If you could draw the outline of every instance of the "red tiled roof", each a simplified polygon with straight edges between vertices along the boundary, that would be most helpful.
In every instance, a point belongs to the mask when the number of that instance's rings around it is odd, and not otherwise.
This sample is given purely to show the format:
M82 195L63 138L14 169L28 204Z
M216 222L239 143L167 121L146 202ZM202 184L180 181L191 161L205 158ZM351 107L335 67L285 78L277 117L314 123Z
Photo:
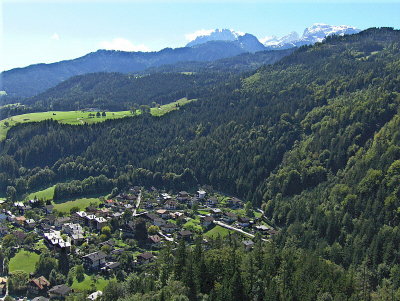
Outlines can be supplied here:
M32 279L31 282L33 283L41 290L45 289L45 288L50 286L50 282L43 276L40 276L40 277Z

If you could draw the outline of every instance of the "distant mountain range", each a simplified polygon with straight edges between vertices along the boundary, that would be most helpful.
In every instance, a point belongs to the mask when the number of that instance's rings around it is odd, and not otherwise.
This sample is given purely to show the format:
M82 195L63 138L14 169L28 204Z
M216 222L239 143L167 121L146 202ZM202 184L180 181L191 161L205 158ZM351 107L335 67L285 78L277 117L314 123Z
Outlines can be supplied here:
M301 37L296 31L282 37L272 36L259 40L253 35L246 33L237 32L230 29L216 29L208 34L199 36L185 46L192 47L196 45L203 44L212 41L227 41L232 42L248 52L254 52L267 49L278 49L294 47L305 45L313 44L317 42L321 42L326 36L337 35L354 34L360 32L360 29L346 25L334 26L321 23L316 23L305 29L303 34Z
M135 73L153 67L187 61L212 61L224 58L232 57L242 53L247 52L238 46L226 41L213 41L208 43L197 45L194 47L186 47L173 49L167 48L157 52L129 52L109 50L99 50L76 59L63 61L50 64L39 64L26 67L13 69L2 73L3 88L10 97L30 97L42 92L73 76L96 72L108 72Z
M333 26L321 23L317 23L305 29L301 37L297 32L293 32L281 38L278 38L275 36L263 39L263 43L265 47L275 49L280 49L287 48L296 47L313 44L318 42L322 42L323 39L328 36L335 35L355 34L361 31L361 30L354 27L345 25L337 26Z
M282 38L272 37L264 39L262 44L253 34L242 33L227 29L217 29L206 35L199 36L182 48L166 48L157 52L130 52L107 50L99 50L76 59L49 64L38 64L2 72L2 89L11 97L30 97L38 94L73 76L96 72L107 72L136 73L151 68L185 62L210 62L221 59L233 57L245 53L253 53L268 50L286 49L322 41L327 36L335 34L339 35L356 33L360 30L350 26L332 26L324 24L315 24L305 30L301 37L294 32Z

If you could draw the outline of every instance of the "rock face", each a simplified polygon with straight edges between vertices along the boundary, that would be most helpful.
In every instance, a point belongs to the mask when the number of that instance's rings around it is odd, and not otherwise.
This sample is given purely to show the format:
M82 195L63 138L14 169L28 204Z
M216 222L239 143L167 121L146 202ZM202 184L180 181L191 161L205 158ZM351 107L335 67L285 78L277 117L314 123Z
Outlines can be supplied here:
M264 45L253 35L246 33L237 32L229 29L215 29L215 30L206 35L202 35L197 37L192 41L190 41L185 47L194 47L206 43L220 41L229 42L233 45L242 49L246 52L255 52L265 50Z
M237 32L229 29L215 29L215 30L210 32L210 33L204 35L198 36L187 44L186 47L190 47L212 41L236 41L241 36L245 34Z

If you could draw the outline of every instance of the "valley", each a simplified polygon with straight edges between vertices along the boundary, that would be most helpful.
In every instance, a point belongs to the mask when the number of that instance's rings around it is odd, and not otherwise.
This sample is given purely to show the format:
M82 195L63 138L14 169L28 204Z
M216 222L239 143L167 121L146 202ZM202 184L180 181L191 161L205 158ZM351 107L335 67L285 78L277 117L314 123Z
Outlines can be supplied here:
M302 37L317 41L286 49L244 53L243 47L266 48L254 36L232 31L216 30L189 43L185 49L162 50L168 55L211 49L215 59L177 62L165 65L153 62L144 74L99 72L76 74L59 82L60 76L47 91L41 67L34 88L14 106L1 108L7 118L0 121L0 261L1 287L13 297L60 299L79 301L93 298L100 301L173 300L191 301L320 300L400 300L400 254L397 248L400 238L400 31L389 27L371 28L362 31L350 26L328 26L317 24L307 29ZM123 62L136 56L151 57L161 53L118 53L102 51L89 57L101 55L106 66L111 54L122 61L112 67L133 67ZM298 34L283 39L271 38L264 43L281 46L303 42ZM220 49L232 50L232 56L220 60ZM19 85L27 69L13 71L21 77L12 84ZM57 63L52 71L58 74L60 66L69 66L69 62ZM351 34L327 34L336 30L340 33L349 29Z

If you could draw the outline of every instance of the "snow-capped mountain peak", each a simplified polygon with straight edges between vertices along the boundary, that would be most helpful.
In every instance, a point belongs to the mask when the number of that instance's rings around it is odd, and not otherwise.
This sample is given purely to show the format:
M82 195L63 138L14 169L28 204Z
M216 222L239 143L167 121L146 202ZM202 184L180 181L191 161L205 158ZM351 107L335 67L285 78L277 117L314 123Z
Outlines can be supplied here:
M206 32L206 34L198 35L185 46L190 47L201 44L211 41L234 41L238 40L239 37L245 35L244 33L232 30L233 29L216 29L212 31L205 31L202 33ZM196 33L194 33L193 37Z
M224 29L206 30L204 29L185 35L190 42L185 47L197 47L202 44L213 41L219 41L232 42L233 47L238 47L247 52L254 52L269 49L284 49L294 47L299 47L303 45L308 45L323 41L327 36L336 35L354 34L360 32L360 30L352 26L344 25L335 26L322 23L315 23L304 30L303 35L300 37L298 33L294 31L283 37L279 37L272 35L259 40L253 35L232 30L233 29Z
M313 44L317 42L321 42L325 37L332 35L337 35L354 34L360 32L360 30L354 27L346 25L342 25L336 26L320 23L316 23L311 26L305 29L303 35L300 37L295 31L286 36L279 38L275 36L265 38L261 40L266 47L271 49L288 48L295 46L300 46L309 44Z
M260 38L260 42L267 46L268 45L276 45L274 44L279 43L279 38L277 36L273 35L274 36L267 36L261 39Z
M331 25L320 23L316 23L311 26L305 29L301 40L311 43L320 42L326 37L332 35L337 35L354 34L360 32L360 30L354 27L346 25L333 26Z
M279 38L275 36L266 37L260 40L266 47L283 45L295 42L295 41L299 40L300 37L298 33L294 31L289 34L280 38Z

